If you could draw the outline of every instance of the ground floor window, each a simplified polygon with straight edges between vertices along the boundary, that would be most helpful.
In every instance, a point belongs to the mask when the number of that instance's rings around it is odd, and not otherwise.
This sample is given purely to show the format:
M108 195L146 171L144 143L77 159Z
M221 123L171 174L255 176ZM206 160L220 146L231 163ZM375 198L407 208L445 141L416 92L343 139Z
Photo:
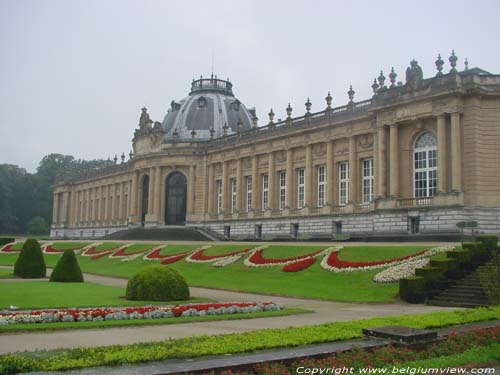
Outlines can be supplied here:
M363 199L363 203L368 203L372 202L374 195L374 174L373 159L366 159L362 161L363 170L362 191Z
M286 173L287 172L283 171L279 173L279 206L281 210L285 209L286 203Z
M297 172L297 206L299 209L304 207L305 197L305 170L304 168L300 168Z
M348 203L349 191L349 172L348 163L349 162L345 161L339 163L339 203L340 205L344 205Z
M265 173L262 177L262 204L263 210L264 210L268 209L269 205L269 184L268 175L266 174Z

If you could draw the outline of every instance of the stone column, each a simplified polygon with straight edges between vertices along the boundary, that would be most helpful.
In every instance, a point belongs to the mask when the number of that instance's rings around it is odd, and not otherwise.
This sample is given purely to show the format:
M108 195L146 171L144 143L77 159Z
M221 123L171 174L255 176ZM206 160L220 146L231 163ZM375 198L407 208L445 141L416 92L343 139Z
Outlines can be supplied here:
M150 168L149 173L150 181L149 179L148 199L148 203L147 214L150 215L154 213L154 206L155 186L155 177L154 168Z
M460 112L455 112L451 114L451 170L452 182L451 190L457 192L462 191L462 163L461 140Z
M355 203L359 200L357 198L358 196L358 176L356 142L356 136L352 135L349 139L349 203Z
M85 221L90 221L90 189L86 189L86 204Z
M310 207L317 206L313 202L313 191L314 187L313 176L313 170L312 149L312 145L307 145L305 155L306 159L305 161L306 165L305 170L305 206Z
M58 222L59 202L59 193L54 193L53 204L53 209L52 222L53 224L57 224Z
M393 123L390 127L390 195L393 197L399 197L399 153L398 130L398 125Z
M236 185L237 192L236 199L236 211L239 212L245 211L242 209L243 205L243 187L244 183L243 174L242 162L242 158L239 158L237 161Z
M260 193L260 189L258 169L258 156L254 155L252 158L252 209L256 210L260 210L261 206Z
M327 204L334 205L335 198L334 197L334 165L335 167L334 158L334 141L328 141L327 144L326 165L327 179Z
M161 185L161 175L162 169L159 165L155 169L155 179L154 184L155 182L154 192L153 203L154 207L152 213L155 215L156 219L154 220L158 221L160 216L160 207Z
M446 180L447 167L446 165L447 161L446 154L446 130L445 115L441 114L436 117L437 123L437 130L438 152L438 191L442 193L446 192L447 181Z
M277 189L275 182L276 178L275 174L274 152L272 150L268 155L268 185L269 203L268 205L271 210L275 210L276 208L275 200L276 194L275 190Z
M228 161L223 161L222 166L222 212L224 213L229 213L228 196L229 191L228 186L229 183L228 178L228 171L229 167L228 165Z
M191 216L194 212L195 202L195 165L190 165L189 172L189 178L187 190L188 195L187 200L187 211Z
M109 210L110 198L111 200L110 193L110 187L111 186L107 185L103 187L103 193L105 197L105 199L103 202L104 212L103 219L104 221L108 221L110 218Z
M377 131L377 141L378 145L377 150L377 160L378 168L375 177L378 182L377 189L377 193L379 197L386 197L387 193L387 185L386 183L387 179L386 156L386 139L385 128L384 126L380 126Z
M295 195L294 190L295 192L294 185L294 180L293 157L293 149L289 148L286 155L286 175L287 183L286 206L287 208L292 209L295 207L294 200Z
M131 184L131 188L129 196L130 202L130 217L129 219L130 223L137 223L137 217L138 213L137 212L138 200L137 195L138 197L138 186L139 172L137 169L133 174Z
M208 187L207 208L208 214L212 214L214 210L214 202L215 198L214 189L214 179L213 175L214 171L214 166L210 163L207 168L208 168L208 182L207 180Z

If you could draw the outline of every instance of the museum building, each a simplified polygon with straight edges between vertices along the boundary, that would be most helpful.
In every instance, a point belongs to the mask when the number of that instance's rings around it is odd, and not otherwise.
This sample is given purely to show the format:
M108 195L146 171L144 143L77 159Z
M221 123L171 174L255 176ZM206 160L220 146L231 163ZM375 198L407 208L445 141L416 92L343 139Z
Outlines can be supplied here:
M414 59L406 71L405 82L398 82L394 69L385 77L382 71L372 84L373 98L356 102L353 88L349 88L347 105L335 107L330 92L326 97L323 111L313 112L309 98L305 103L305 113L295 118L289 103L285 120L276 120L272 108L266 126L259 126L255 109L249 109L234 96L232 82L212 76L192 81L189 96L179 101L172 101L163 122L153 122L144 107L133 140L133 148L128 161L115 157L113 165L101 169L60 176L54 190L52 238L91 238L139 227L193 226L229 239L330 238L341 235L359 238L402 236L412 238L456 234L458 222L477 221L479 232L500 233L500 76L475 68L457 70L457 57L454 52L449 58L449 72L441 56L435 61L436 75L425 79L421 68Z

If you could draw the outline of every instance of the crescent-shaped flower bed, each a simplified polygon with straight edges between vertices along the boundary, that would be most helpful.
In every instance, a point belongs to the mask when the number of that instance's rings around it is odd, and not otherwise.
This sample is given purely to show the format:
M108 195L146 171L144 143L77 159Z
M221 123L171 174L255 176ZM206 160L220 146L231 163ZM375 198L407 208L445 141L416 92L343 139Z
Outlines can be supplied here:
M13 250L13 248L14 244L5 244L0 250L0 252L8 253L19 252L19 250Z
M51 254L60 254L64 253L65 250L82 251L87 249L93 246L95 244L75 244L71 246L66 246L62 249L55 248L55 245L52 243L48 243L41 246L44 253Z
M296 261L292 263L285 265L282 269L283 272L298 272L306 269L313 265L316 261L316 258L312 257L309 257L302 260Z
M283 266L310 258L318 257L329 252L330 248L313 252L308 254L287 258L265 258L263 254L265 248L261 248L254 249L254 250L250 256L246 260L245 258L244 264L249 267L261 267L283 265Z
M112 253L109 257L112 258L121 258L130 257L134 258L139 255L150 251L159 248L155 245L150 245L132 244L128 244L121 247L116 251Z
M202 253L211 246L206 246L197 250L190 255L186 260L188 262L198 263L211 262L219 260L223 258L233 257L237 255L241 256L245 253L249 252L251 250L250 248L232 252L223 254L209 256Z
M284 308L272 302L251 302L249 303L217 303L197 304L177 305L173 307L154 306L121 308L99 308L77 309L45 310L37 310L15 313L0 313L0 325L15 324L71 322L97 321L167 318L229 314L249 313L280 310Z
M161 261L161 264L171 264L176 262L182 259L190 253L188 252L183 252L183 253L172 255L165 258Z
M117 245L115 248L103 250L97 250L97 248L102 244L95 244L93 245L88 247L86 250L82 251L80 255L85 256L91 257L92 260L100 259L101 258L110 254L111 254L122 246L123 245Z
M343 261L339 258L340 250L343 248L338 248L331 251L329 255L324 257L321 263L322 267L330 271L337 272L350 272L368 270L377 269L389 266L393 266L399 264L412 260L427 258L429 258L440 253L451 250L454 247L447 246L443 247L438 247L426 250L413 254L402 257L399 257L385 260L366 262Z

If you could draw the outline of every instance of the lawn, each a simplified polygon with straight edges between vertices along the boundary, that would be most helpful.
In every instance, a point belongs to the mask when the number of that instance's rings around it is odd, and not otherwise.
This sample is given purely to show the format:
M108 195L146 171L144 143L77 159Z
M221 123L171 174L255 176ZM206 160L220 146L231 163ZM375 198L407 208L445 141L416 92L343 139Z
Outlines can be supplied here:
M243 263L244 257L232 265L220 268L213 267L211 263L188 263L182 260L168 266L177 270L186 278L189 285L196 286L226 289L267 294L341 301L364 302L394 302L398 292L398 283L388 284L373 283L372 278L379 270L337 273L325 271L320 265L321 257L309 268L300 272L290 273L282 272L280 266L252 268L246 267ZM106 256L100 259L78 256L79 263L84 272L129 278L145 265L159 263L154 261L144 261L141 256L126 262L116 259L111 259ZM355 261L370 261L388 259L416 253L427 248L423 246L348 246L340 252L340 259ZM271 245L263 251L266 258L275 258L292 257L310 253L327 247L318 245L308 246ZM218 255L260 246L259 244L237 245L226 244L222 245L214 245L205 251L204 255ZM204 245L193 245L173 244L167 246L162 250L162 254L174 254L193 250ZM0 254L0 265L13 265L18 254ZM47 267L53 267L60 255L45 255Z
M0 282L0 309L8 308L10 304L25 309L73 307L137 306L155 304L168 304L185 303L206 301L206 299L192 299L188 301L174 301L167 303L159 303L156 301L129 301L124 298L125 293L125 289L117 287L100 285L91 283L56 283L44 281L28 281L24 282Z
M11 269L6 269L0 268L0 278L5 278L14 277L13 274L13 270Z

